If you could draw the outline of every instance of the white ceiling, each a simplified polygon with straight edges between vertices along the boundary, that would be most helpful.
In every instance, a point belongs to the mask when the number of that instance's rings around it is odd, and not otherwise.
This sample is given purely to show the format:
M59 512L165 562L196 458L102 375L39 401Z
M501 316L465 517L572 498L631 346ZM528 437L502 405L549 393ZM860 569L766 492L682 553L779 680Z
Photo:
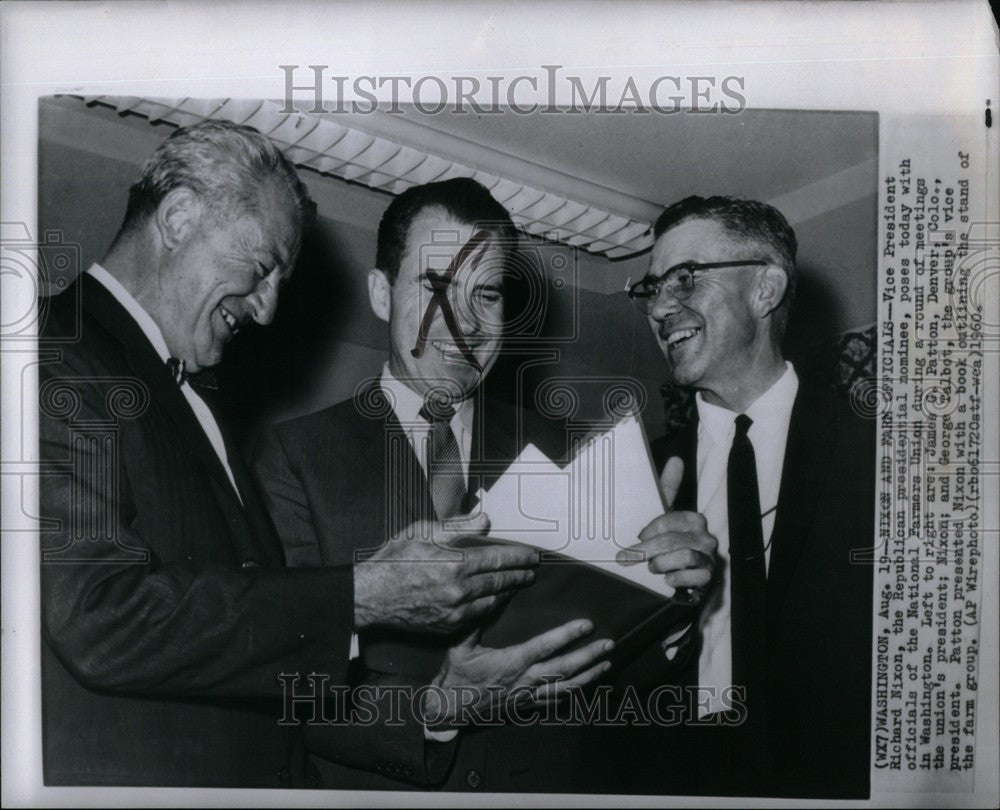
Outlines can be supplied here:
M327 113L322 115L279 115L277 102L181 99L157 100L102 98L100 102L180 124L207 117L227 117L256 125L281 144L292 159L310 168L392 192L437 176L430 166L447 168L442 177L476 173L530 233L548 235L614 258L649 246L647 227L664 205L690 194L727 194L761 199L776 205L794 225L873 195L877 187L877 117L874 113L822 111L745 110L737 114L656 113L491 115L443 113L430 116L404 104L402 114ZM322 146L304 150L288 144L331 141L318 133L325 127L350 134L324 152ZM396 156L406 153L428 157L417 171L393 175L388 167L406 162ZM568 210L591 212L566 224ZM347 142L367 144L356 157ZM588 217L595 224L573 228Z
M874 319L877 213L877 116L863 113L749 110L737 115L568 116L554 115L472 117L450 116L337 116L346 125L432 147L438 153L513 182L553 190L582 205L600 199L611 211L612 203L631 218L652 220L665 204L691 193L744 195L774 203L796 227L803 282L811 279L824 301L834 300L831 333ZM87 104L77 96L43 98L40 105L40 138L51 145L92 153L130 165L135 172L174 126L137 115L122 115L104 104ZM374 192L362 182L347 183L335 176L305 169L303 176L323 218L373 232L389 199L385 189ZM601 256L579 253L579 286L596 293L617 295L628 278L644 273L649 263L646 255L610 262Z
M352 116L362 128L366 119L375 120L388 129L393 118L400 118L598 184L659 206L693 193L743 195L770 201L863 164L870 170L876 157L877 119L875 113L783 110L745 110L738 114L640 114L422 115L411 109L402 116ZM863 187L856 188L859 196L875 193L873 173Z

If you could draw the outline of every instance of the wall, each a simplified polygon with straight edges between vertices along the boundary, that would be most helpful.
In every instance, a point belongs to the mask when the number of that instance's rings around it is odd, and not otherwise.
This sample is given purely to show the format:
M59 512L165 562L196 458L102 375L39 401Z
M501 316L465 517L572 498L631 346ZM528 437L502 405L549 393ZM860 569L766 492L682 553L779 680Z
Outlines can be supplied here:
M377 223L391 196L305 170L302 175L319 206L320 220L304 244L297 272L286 288L276 321L268 328L247 331L229 349L220 373L233 414L248 436L260 423L312 411L351 395L361 381L378 373L387 351L385 325L373 316L367 304L366 275L374 260ZM642 386L647 403L643 418L651 437L663 433L660 387L665 368L646 323L621 291L628 275L635 279L645 272L648 257L614 262L565 246L532 240L526 245L542 302L543 323L534 323L527 336L545 338L514 340L488 382L490 393L513 400L519 377L526 387L521 393L531 405L538 388L554 378L570 378L579 398L578 419L600 418L605 390L616 378L631 377ZM145 158L173 128L67 99L43 100L40 110L39 228L79 245L83 268L100 258L115 233L124 212L127 190ZM789 332L788 352L795 362L807 362L814 347L832 335L875 321L876 182L872 176L872 195L795 225L800 244L800 295ZM518 375L526 356L537 362L529 373Z

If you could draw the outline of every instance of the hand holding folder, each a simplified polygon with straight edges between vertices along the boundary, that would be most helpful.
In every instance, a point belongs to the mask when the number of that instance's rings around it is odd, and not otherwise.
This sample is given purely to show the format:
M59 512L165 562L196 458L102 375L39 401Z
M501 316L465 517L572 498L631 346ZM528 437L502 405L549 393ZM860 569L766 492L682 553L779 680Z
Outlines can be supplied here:
M678 590L664 578L663 571L690 563L700 566L670 576L678 585L705 584L710 574L710 561L673 548L680 525L697 530L693 513L668 513L639 421L629 416L609 431L584 443L568 467L561 469L530 444L487 492L480 491L480 507L491 517L490 541L529 545L542 550L534 583L514 593L509 602L482 625L480 644L497 649L517 645L564 623L585 618L595 626L590 638L611 638L617 643L611 657L614 662L623 662L668 630L692 619L698 601L685 589ZM433 678L448 646L460 643L459 637L436 641L425 637L402 638L368 638L365 655L368 666ZM668 466L662 483L672 497L676 490L677 465ZM644 559L646 564L622 565L618 555L630 549L634 563ZM701 545L714 555L714 538Z

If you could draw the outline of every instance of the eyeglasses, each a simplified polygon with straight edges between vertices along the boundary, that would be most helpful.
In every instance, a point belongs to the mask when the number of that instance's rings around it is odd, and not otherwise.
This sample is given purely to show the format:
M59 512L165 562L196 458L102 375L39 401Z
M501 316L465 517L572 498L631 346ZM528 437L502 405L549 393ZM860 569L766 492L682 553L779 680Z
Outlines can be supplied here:
M769 262L762 260L740 260L733 261L706 263L687 262L672 266L660 277L648 275L629 287L630 278L626 282L625 292L634 300L645 302L647 311L651 309L664 287L678 300L688 299L695 290L695 273L716 269L750 266L765 266Z

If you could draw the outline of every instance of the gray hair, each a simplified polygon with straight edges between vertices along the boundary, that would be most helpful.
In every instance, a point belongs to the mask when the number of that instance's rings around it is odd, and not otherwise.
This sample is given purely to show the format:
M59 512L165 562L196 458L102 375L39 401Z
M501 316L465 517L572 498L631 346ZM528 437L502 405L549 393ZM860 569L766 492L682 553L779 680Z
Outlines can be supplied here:
M209 120L178 129L160 145L143 167L140 177L130 188L127 210L119 235L142 225L155 211L166 194L179 187L189 188L217 218L228 218L258 214L261 199L261 189L268 179L275 181L286 191L298 214L300 228L308 225L315 215L315 204L291 163L268 138L252 127L222 120Z

